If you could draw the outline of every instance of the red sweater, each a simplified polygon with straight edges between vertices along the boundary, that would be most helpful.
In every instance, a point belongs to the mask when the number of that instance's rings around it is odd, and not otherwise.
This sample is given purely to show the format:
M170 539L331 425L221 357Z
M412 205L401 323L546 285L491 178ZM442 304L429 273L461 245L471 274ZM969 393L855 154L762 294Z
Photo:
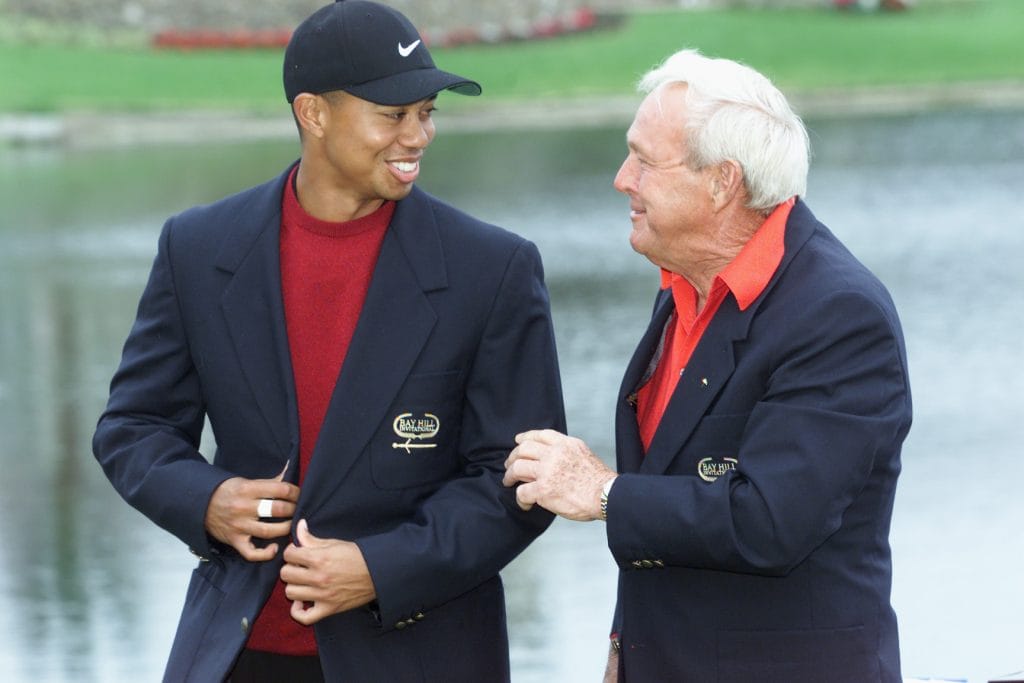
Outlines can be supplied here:
M342 223L325 222L311 216L299 205L294 186L295 169L292 171L283 196L280 247L282 287L288 339L297 398L300 431L299 450L299 482L301 486L309 465L322 423L361 311L386 230L395 209L395 202L388 202L368 216ZM313 629L299 624L290 617L291 602L285 597L284 584L279 580L252 627L247 648L291 655L316 655L317 649Z

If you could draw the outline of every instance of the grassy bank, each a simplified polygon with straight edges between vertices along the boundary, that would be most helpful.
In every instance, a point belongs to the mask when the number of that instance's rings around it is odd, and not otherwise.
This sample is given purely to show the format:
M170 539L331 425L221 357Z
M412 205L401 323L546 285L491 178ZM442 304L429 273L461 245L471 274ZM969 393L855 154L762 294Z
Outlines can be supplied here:
M1024 0L920 0L913 10L903 13L860 14L821 9L730 10L691 12L682 11L629 15L619 28L539 42L433 50L439 65L482 81L488 99L616 95L629 94L638 75L677 48L690 45L711 54L743 60L771 76L784 88L802 89L1024 79L1024 53L1019 42L1024 20ZM0 36L0 111L136 110L217 109L277 110L283 103L280 80L281 51L273 50L175 52L129 47L43 43L28 44L9 33ZM452 97L444 106L459 106Z

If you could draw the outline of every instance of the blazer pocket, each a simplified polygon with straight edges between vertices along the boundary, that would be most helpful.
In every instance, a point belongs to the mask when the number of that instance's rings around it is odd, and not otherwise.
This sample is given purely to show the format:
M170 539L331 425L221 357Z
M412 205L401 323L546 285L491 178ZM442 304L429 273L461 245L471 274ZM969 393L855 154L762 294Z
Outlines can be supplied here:
M370 449L372 477L376 485L383 489L401 489L425 485L448 479L460 469L461 459L457 449L461 417L463 393L459 371L410 375L371 442Z
M755 682L827 680L831 683L861 683L879 679L878 659L868 641L866 630L861 625L843 628L778 631L719 631L718 636L718 662L719 680L732 683Z
M683 448L683 457L677 458L678 466L682 468L682 474L695 475L706 481L711 482L738 465L738 455L744 430L750 414L731 414L729 415L710 415L703 418L699 423Z

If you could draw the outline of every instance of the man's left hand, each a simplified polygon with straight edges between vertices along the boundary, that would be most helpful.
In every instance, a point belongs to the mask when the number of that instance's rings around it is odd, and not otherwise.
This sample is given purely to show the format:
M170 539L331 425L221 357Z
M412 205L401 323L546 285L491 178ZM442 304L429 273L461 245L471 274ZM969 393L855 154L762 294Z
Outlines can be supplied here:
M341 540L318 538L309 532L307 522L303 519L296 525L296 537L298 544L289 544L284 553L285 563L280 572L280 578L286 585L286 597L293 601L291 615L300 624L311 625L330 615L353 609L371 602L376 596L371 576L361 551L355 543Z
M529 509L535 504L570 520L587 521L601 518L601 492L604 485L617 474L602 462L582 440L549 429L528 431L515 436L517 445L505 462L506 471L503 484L510 487L519 484L516 490L517 503L524 509Z

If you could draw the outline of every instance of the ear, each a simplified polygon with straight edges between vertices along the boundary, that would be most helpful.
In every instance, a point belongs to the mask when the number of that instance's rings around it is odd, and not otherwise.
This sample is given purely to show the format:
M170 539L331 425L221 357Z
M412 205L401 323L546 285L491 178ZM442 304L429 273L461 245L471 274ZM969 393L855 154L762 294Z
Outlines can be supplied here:
M300 93L294 99L292 106L294 115L298 123L307 134L317 138L323 138L325 134L324 127L324 117L327 104L323 97L307 93Z
M743 178L743 170L739 163L733 160L726 160L716 166L712 174L712 196L716 209L724 208L738 198L743 198L746 193Z

